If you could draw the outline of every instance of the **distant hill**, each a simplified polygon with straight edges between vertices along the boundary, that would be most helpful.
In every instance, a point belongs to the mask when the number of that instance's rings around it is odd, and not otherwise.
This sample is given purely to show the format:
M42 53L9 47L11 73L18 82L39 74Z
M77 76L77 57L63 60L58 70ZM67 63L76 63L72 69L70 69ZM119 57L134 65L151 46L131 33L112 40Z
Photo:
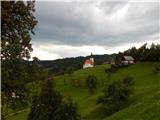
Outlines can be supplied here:
M74 57L61 59L53 60L45 60L39 61L39 64L43 66L48 69L50 74L64 74L66 70L70 67L71 67L75 70L81 69L83 64L85 60L89 58L91 56L87 56L85 57L80 56L78 57ZM95 62L96 65L98 65L102 64L106 62L110 62L111 59L117 55L115 54L110 54L112 55L105 54L103 55L93 55Z

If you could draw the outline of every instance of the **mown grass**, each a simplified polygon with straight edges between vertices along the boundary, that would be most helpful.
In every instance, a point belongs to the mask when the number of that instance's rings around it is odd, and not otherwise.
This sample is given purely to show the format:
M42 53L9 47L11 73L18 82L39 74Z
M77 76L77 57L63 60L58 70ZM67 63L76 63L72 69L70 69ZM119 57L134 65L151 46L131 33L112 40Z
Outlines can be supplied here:
M110 77L108 77L104 70L110 67L110 65L99 65L93 68L75 71L72 75L68 75L58 76L54 78L56 85L56 89L64 96L64 100L70 97L78 104L78 108L80 113L84 119L89 120L103 120L101 119L108 120L152 120L150 119L159 120L160 118L160 105L160 92L159 94L160 88L160 75L158 74L153 74L152 69L156 66L160 66L160 62L146 62L142 63L137 63L128 67L122 68L120 69ZM135 89L133 94L131 98L131 101L128 107L120 111L115 113L108 117L103 116L102 112L101 111L101 105L97 105L96 102L99 96L102 95L102 91L104 87L105 84L109 84L114 81L118 80L123 78L128 75L133 77L135 81ZM85 86L85 81L86 77L91 74L94 74L97 78L98 84L94 94L91 95L88 90ZM9 120L26 120L27 112L26 113L22 113L8 119ZM77 87L74 86L73 83L77 83L77 81L80 81L81 86ZM64 81L66 81L67 85L66 85Z

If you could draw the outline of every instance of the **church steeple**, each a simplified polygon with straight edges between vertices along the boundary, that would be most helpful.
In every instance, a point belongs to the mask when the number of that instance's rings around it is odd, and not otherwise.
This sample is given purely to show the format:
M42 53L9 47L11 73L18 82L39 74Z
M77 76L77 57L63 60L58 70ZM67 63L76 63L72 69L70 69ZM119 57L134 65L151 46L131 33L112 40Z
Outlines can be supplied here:
M93 57L92 51L91 53L91 57Z
M94 64L94 61L93 54L91 53L90 57L90 61L91 59Z

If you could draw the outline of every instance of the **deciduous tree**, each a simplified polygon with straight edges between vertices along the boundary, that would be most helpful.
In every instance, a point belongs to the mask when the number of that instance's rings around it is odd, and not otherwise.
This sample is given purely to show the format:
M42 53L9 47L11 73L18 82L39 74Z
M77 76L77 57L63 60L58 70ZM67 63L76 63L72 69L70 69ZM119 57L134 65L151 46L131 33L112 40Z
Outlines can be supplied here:
M37 23L37 21L34 15L34 11L35 11L34 7L35 3L34 1L2 1L1 4L1 60L2 66L1 64L2 70L2 92L3 92L6 105L6 108L8 108L9 103L15 105L19 100L22 104L23 103L25 102L26 90L24 86L25 85L27 80L28 80L28 76L26 71L26 67L24 59L29 59L32 48L30 41L31 41L31 34L34 34L34 28ZM17 94L14 97L13 94ZM16 102L14 102L16 97Z

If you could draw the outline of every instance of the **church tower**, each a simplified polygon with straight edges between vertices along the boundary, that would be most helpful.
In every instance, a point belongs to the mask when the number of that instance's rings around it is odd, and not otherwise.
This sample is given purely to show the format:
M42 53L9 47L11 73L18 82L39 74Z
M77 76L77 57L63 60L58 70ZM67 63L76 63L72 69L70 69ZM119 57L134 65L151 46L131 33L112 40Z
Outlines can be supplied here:
M90 58L90 59L93 63L94 65L94 60L92 52Z

